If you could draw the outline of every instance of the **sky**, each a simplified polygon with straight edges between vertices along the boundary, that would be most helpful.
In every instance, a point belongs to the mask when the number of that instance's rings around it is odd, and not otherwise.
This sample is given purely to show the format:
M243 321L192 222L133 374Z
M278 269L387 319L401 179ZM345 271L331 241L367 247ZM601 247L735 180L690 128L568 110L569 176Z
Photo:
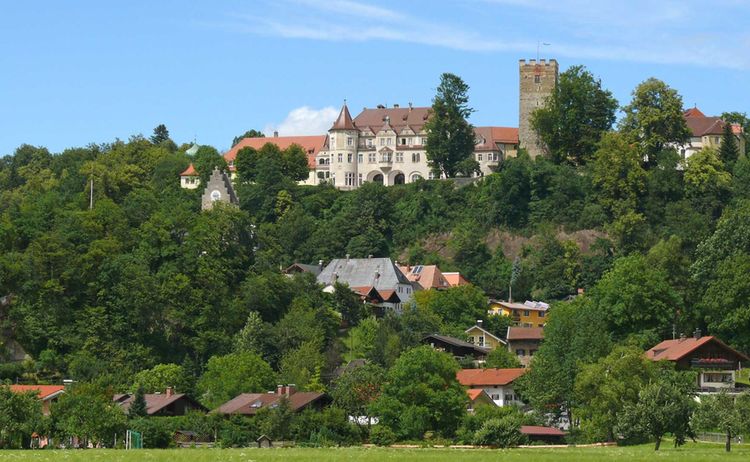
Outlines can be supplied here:
M709 116L728 111L750 112L750 0L632 0L628 1L540 0L287 0L141 1L21 1L0 0L0 156L10 154L23 143L47 147L51 152L143 134L148 137L156 125L165 123L177 144L194 141L226 150L234 137L252 128L282 135L323 134L331 126L345 98L354 116L364 107L398 104L430 105L442 72L453 72L468 83L473 125L518 126L518 59L544 58L557 58L562 70L577 64L585 65L624 106L638 83L652 76L664 80L682 95L686 108L696 105Z

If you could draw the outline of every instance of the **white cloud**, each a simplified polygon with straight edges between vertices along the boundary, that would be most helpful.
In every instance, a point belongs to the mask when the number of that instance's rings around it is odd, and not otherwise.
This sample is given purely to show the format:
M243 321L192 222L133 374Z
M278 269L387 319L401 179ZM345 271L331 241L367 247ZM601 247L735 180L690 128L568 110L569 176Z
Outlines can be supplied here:
M593 3L587 0L473 0L487 15L492 8L500 15L512 12L536 18L541 25L519 30L499 28L469 28L429 18L429 10L410 15L405 8L391 9L369 2L353 0L277 0L269 4L260 15L234 15L233 20L221 26L231 30L274 37L338 42L342 41L353 42L386 41L424 45L471 52L514 52L528 56L536 51L538 41L552 42L552 46L545 49L545 54L576 59L596 59L663 64L681 64L742 69L750 69L750 54L739 52L750 39L749 35L736 27L720 27L729 19L745 16L748 5L738 0L720 0L723 8L708 10L697 0L632 0L628 1L602 0ZM346 20L330 22L331 13L348 16ZM460 16L460 5L454 5L456 17ZM539 30L546 31L539 37Z
M315 109L308 106L304 106L291 110L281 123L275 124L271 123L266 126L263 131L266 136L272 136L274 131L278 131L280 136L309 135L321 135L326 134L338 115L339 110L331 106Z

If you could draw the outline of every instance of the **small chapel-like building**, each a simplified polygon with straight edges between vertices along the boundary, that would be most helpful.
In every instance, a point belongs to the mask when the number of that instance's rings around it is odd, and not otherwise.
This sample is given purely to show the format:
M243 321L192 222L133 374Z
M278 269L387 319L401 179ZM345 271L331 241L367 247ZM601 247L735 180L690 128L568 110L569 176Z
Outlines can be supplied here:
M207 183L203 193L201 206L202 210L211 210L216 202L222 202L237 206L239 205L239 201L234 191L231 180L226 173L215 167Z

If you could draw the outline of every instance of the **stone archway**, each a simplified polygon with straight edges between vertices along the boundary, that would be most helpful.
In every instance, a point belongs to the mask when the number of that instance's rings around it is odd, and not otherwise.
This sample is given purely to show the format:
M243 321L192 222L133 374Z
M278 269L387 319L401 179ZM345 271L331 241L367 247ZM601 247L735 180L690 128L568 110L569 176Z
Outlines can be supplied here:
M395 185L400 185L405 184L405 176L404 174L400 172L396 172L393 176L392 184Z
M371 181L374 182L382 184L384 183L384 178L383 174L379 173L378 173L374 175L373 176Z

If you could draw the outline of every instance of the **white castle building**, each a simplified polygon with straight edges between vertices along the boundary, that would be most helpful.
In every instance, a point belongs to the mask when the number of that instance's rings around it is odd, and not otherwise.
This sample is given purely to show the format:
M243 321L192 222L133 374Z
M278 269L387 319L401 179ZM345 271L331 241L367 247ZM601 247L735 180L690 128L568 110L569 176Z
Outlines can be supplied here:
M424 126L431 114L431 107L400 107L396 105L390 108L379 106L373 109L365 108L353 119L345 103L327 135L313 136L279 136L244 139L225 154L230 171L234 171L234 161L239 150L245 147L258 149L268 142L273 143L284 149L292 144L298 144L307 152L310 171L308 179L300 183L311 185L329 182L340 189L354 189L366 182L377 182L387 185L410 183L422 178L429 179L435 178L430 168L425 149L427 135ZM518 129L510 127L475 127L476 141L474 156L480 166L482 175L488 174L506 157L515 157L518 147Z

